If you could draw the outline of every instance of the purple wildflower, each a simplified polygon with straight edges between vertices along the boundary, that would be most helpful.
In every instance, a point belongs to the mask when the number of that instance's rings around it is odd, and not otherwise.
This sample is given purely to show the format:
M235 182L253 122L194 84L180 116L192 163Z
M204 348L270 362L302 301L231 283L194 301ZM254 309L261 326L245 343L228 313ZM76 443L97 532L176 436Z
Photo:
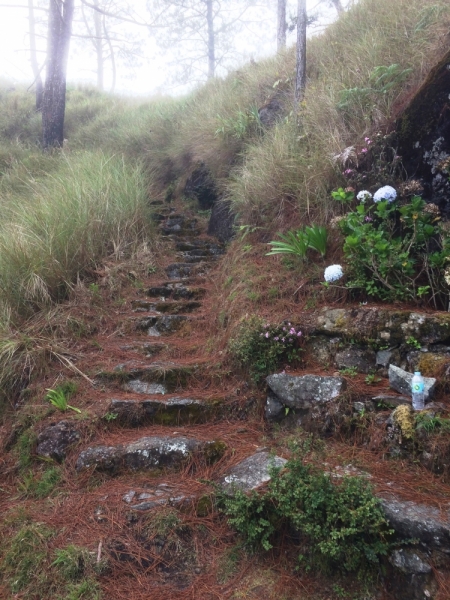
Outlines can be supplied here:
M265 338L269 338L269 333L267 332L266 331Z

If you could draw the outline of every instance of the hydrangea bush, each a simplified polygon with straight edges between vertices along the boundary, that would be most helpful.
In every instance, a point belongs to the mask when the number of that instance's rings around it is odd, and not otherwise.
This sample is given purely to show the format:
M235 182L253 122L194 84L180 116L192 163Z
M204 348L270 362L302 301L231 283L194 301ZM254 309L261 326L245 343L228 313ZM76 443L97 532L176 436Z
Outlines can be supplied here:
M419 196L413 196L409 202L403 205L396 202L397 194L396 190L390 186L384 186L375 192L372 203L367 201L366 190L356 196L361 202L338 223L345 236L343 251L348 265L348 287L363 289L369 296L386 301L405 300L415 300L421 297L428 297L436 307L444 307L448 297L448 288L444 279L444 271L450 259L450 245L442 234L438 216L425 210L426 202Z
M257 382L265 376L275 371L282 365L286 363L290 364L298 359L300 352L300 343L302 336L302 332L290 323L286 322L276 325L264 322L260 317L254 316L242 323L234 338L229 341L229 349L235 361L241 366L248 369L253 379Z

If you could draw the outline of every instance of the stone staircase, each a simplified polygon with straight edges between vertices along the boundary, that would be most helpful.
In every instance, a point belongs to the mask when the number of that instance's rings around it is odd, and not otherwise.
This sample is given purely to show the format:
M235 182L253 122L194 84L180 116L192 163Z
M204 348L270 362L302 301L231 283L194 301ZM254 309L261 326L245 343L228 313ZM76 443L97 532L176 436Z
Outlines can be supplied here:
M281 456L272 457L268 448L260 446L265 431L261 419L248 419L248 400L244 401L232 382L213 387L209 370L211 366L206 354L208 302L213 271L224 252L223 246L205 236L197 219L180 213L160 214L156 215L162 239L166 245L168 264L163 267L164 276L153 275L128 303L123 315L128 323L118 339L116 348L120 361L112 365L110 355L103 362L100 352L94 378L95 386L102 399L105 428L94 431L89 444L81 441L74 468L80 475L89 474L102 477L102 494L96 510L97 522L102 524L113 505L132 521L136 519L129 513L146 514L162 505L181 507L195 504L206 490L198 484L195 473L199 467L228 492L236 488L248 491L268 481L272 462L281 467L286 460ZM403 538L407 530L413 531L419 547L398 550L391 563L402 579L396 599L431 597L437 587L432 575L431 563L437 552L447 566L450 550L450 518L435 507L396 496L400 486L392 486L392 474L387 467L380 485L386 491L380 494L385 512L392 528ZM269 423L280 415L297 420L295 401L281 400L271 390L267 399L266 418ZM315 402L318 393L327 407L342 392L331 393L329 403L322 391L316 393L314 386L320 378L319 390L329 380L346 388L343 378L312 375L303 375L310 405ZM45 430L37 454L59 460L65 457L65 447L54 450ZM62 430L68 447L82 437L65 422ZM272 389L280 379L291 377L280 373L267 380ZM299 415L306 413L302 405ZM321 321L314 331L318 334ZM311 340L317 345L317 337Z

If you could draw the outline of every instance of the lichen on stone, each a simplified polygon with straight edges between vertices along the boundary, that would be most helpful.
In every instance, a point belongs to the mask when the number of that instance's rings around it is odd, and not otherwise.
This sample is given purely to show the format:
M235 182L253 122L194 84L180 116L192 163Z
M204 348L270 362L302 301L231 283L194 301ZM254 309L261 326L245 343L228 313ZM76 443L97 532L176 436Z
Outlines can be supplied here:
M400 428L401 432L403 438L408 439L413 439L415 430L414 423L414 416L412 408L408 405L402 404L395 409L392 414L392 418L395 424Z

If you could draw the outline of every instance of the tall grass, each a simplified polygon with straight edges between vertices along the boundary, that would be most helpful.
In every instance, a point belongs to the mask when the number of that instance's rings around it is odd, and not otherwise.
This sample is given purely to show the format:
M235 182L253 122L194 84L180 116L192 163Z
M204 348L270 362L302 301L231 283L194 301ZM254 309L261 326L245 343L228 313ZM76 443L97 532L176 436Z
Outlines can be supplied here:
M150 234L150 224L144 178L140 166L129 167L120 156L108 156L98 151L80 153L58 158L58 170L43 179L27 178L23 183L23 194L9 193L2 196L2 222L0 226L0 301L4 312L9 310L13 318L25 316L38 309L67 297L68 291L78 278L97 265L107 254L124 252Z

